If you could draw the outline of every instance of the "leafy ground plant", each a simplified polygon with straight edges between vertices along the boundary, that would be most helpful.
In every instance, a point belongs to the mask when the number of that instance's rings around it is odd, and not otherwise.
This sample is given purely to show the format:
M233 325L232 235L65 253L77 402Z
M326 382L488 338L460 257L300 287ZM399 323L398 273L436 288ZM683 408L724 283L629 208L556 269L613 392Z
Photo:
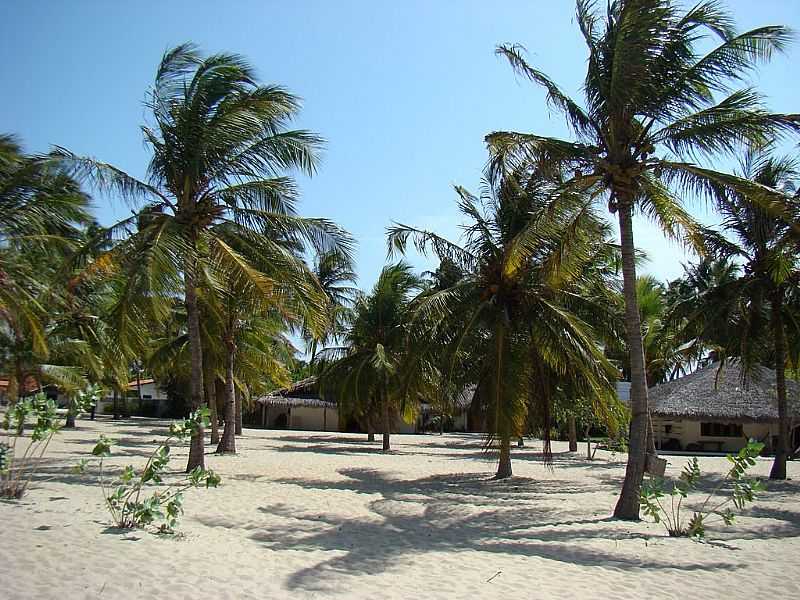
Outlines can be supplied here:
M171 443L187 439L201 427L208 427L208 409L202 409L193 413L185 420L171 424L168 438L155 448L142 469L138 472L133 466L127 465L115 481L107 482L104 476L104 459L111 455L112 440L104 436L100 437L92 452L99 461L100 483L106 505L115 526L126 529L145 527L152 524L158 524L159 533L173 533L183 510L183 494L188 488L205 487L217 487L221 479L213 470L197 467L176 482L165 484L162 477L169 463ZM88 461L84 460L76 467L79 472L85 471ZM160 486L150 494L147 490L149 486Z
M40 392L34 395L20 399L9 406L2 420L3 438L0 442L0 497L10 499L20 499L25 493L53 437L63 426L59 419L56 402ZM85 410L101 396L99 388L92 386L78 393L72 403L79 410ZM31 425L29 441L25 444L26 423Z
M644 513L654 519L655 523L663 523L670 536L704 538L707 525L720 522L730 525L735 522L735 514L731 506L740 511L755 500L757 494L766 488L760 480L745 478L747 470L756 464L756 459L763 449L764 444L750 440L747 445L736 454L726 456L731 466L725 477L709 494L697 510L689 510L684 504L690 493L696 491L702 476L697 458L693 457L684 468L678 480L668 483L662 478L651 478L643 483L640 495L640 503Z

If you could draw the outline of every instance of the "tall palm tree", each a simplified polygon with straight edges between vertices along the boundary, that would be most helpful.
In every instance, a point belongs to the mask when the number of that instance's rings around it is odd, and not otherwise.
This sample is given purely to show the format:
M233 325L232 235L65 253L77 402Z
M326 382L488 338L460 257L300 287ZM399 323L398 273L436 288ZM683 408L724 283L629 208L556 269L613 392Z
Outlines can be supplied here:
M341 404L349 403L350 412L365 413L370 420L376 410L380 414L383 437L383 452L390 450L390 436L395 414L402 411L416 400L423 378L410 371L417 353L408 343L408 328L411 321L411 301L422 285L421 279L413 273L410 266L402 262L384 267L370 294L359 296L356 302L352 322L344 340L346 344L342 356L336 358L336 349L329 348L321 353L323 364L321 379L323 393L334 393Z
M310 362L314 362L320 344L324 347L335 340L344 333L347 324L352 315L352 306L358 291L354 284L357 280L352 258L336 249L318 254L315 258L311 269L318 281L327 301L325 326L318 335L314 335L309 325L304 323L302 332L310 357Z
M478 396L487 406L489 429L499 446L498 479L512 476L511 440L524 434L531 412L543 429L545 438L545 459L549 460L549 436L553 403L559 388L569 382L575 391L593 400L598 411L604 412L613 393L613 369L603 356L592 329L567 308L567 303L587 305L575 293L575 284L585 275L587 266L603 243L605 226L579 196L568 210L564 204L553 207L550 201L554 186L534 175L520 174L508 175L498 184L486 183L480 199L457 187L460 211L472 222L465 229L466 243L462 247L433 233L400 224L389 231L389 248L404 251L410 239L421 252L433 251L440 259L455 262L463 276L447 288L421 297L415 310L419 337L432 341L427 351L445 356L450 365L463 362L466 353L477 368L473 376L478 388ZM441 329L458 331L457 335L442 336ZM442 349L440 339L450 339ZM445 377L449 377L453 367L445 370Z
M730 16L716 0L703 1L684 13L673 0L612 0L601 13L593 0L577 0L577 21L590 54L584 86L585 105L570 98L548 77L527 62L519 45L501 45L496 51L508 60L517 73L546 88L548 103L563 114L576 139L570 140L518 132L496 132L487 136L496 174L518 163L533 163L537 168L572 174L563 187L565 193L583 192L604 201L620 223L626 323L631 374L631 427L626 477L614 514L621 519L639 519L639 488L645 471L648 406L640 320L636 297L636 276L632 217L636 210L654 219L670 237L698 243L697 226L683 207L678 193L713 195L718 188L746 190L749 198L765 204L782 199L769 188L694 163L695 159L730 153L742 142L756 142L779 137L798 128L798 115L772 114L763 108L760 95L750 87L731 91L760 63L782 50L791 37L787 27L767 26L738 33ZM705 54L700 49L712 44Z
M742 277L734 282L737 292L733 297L738 302L746 327L740 329L732 336L735 347L728 343L726 353L740 357L745 375L757 364L766 361L771 362L775 369L779 419L779 433L775 459L770 474L770 479L786 479L786 459L790 450L790 416L788 412L785 373L787 359L786 326L796 318L788 301L789 291L800 283L800 235L792 224L754 202L744 193L725 193L721 191L717 199L723 219L724 237L712 234L711 243L719 254L742 264L744 273ZM785 192L785 211L800 219L800 204L794 196L800 176L797 163L793 158L773 156L767 148L751 148L743 157L740 168L741 176L757 184ZM770 334L759 344L757 338L763 338L766 331ZM765 345L772 357L764 356Z
M48 351L44 329L49 309L42 302L53 284L63 288L66 277L60 269L61 265L74 250L81 235L80 228L89 222L88 197L81 192L77 182L44 157L26 156L15 136L4 134L0 136L0 322L3 330L0 334L11 340L5 348L15 356L16 365L9 370L12 400L25 381L20 381L23 362L47 359Z
M283 270L286 279L295 279L307 269L267 232L280 232L282 238L300 243L309 241L322 248L348 245L344 233L327 220L299 218L295 213L295 186L284 173L295 168L311 176L316 169L321 138L307 131L288 128L300 109L298 98L277 85L257 85L253 68L239 55L224 53L203 57L195 46L185 43L164 54L146 105L151 112L152 124L141 128L152 153L146 181L141 181L115 167L90 158L80 158L63 149L57 150L63 163L71 166L75 174L89 178L94 184L143 207L139 214L118 224L111 232L124 231L138 223L138 229L112 251L130 280L119 305L122 318L132 326L136 315L165 318L169 301L177 291L183 294L187 317L187 330L191 361L191 407L198 408L204 401L203 365L198 302L198 282L205 258L221 261L262 287L270 283L216 233L215 225L225 224L250 249ZM199 429L192 438L187 470L203 465L203 432ZM304 294L311 303L319 301L318 289L305 289Z

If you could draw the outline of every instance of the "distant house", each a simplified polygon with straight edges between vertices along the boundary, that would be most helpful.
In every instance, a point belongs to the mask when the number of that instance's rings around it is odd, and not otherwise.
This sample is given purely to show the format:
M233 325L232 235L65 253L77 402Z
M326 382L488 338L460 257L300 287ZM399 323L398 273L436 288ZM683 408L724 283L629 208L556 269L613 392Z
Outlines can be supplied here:
M265 396L256 399L255 408L245 419L249 424L271 429L293 429L315 431L339 431L339 415L336 403L323 400L319 397L317 377L310 377L295 383L288 387L276 390Z
M256 399L255 406L245 417L245 422L255 426L274 429L290 429L316 431L360 431L360 425L353 421L347 421L344 415L340 415L337 403L320 397L317 377L309 377L284 388L278 389L263 397ZM411 423L398 419L394 426L394 433L415 433L433 428L433 419L440 414L428 402L421 402L419 414L415 422ZM467 424L467 410L473 394L465 392L455 400L452 430L465 431ZM376 432L379 427L376 423Z
M656 446L664 450L708 451L731 452L740 450L750 437L764 442L769 450L774 450L776 444L778 415L774 370L759 366L743 383L741 369L738 364L727 364L720 370L718 362L678 379L655 386L648 391ZM787 393L792 424L792 450L800 446L800 387L795 381L787 380Z
M166 417L170 411L169 397L166 390L153 379L140 379L139 384L134 380L128 384L125 398L117 398L119 410L127 414L149 417ZM112 391L108 391L99 404L98 411L103 414L114 414L114 399ZM139 386L141 386L141 401L139 397Z
M32 376L28 376L25 380L25 384L20 392L20 396L29 396L38 392L42 392L49 398L56 401L60 407L66 406L68 400L67 396L60 391L55 385L48 385L40 386L39 382ZM0 380L0 404L7 404L10 381L4 378Z

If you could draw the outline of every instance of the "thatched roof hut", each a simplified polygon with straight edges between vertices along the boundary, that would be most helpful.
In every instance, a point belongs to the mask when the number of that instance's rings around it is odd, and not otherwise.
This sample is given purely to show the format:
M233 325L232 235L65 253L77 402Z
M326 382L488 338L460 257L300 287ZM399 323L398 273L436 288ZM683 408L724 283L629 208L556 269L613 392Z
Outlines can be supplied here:
M764 367L759 367L743 381L740 363L726 363L720 370L720 363L713 363L686 376L651 388L649 392L650 409L654 416L670 419L688 419L710 421L741 422L773 422L778 420L775 371ZM790 415L796 418L800 417L800 403L798 399L800 388L796 382L787 380L787 391Z
M264 396L257 399L256 402L270 406L277 406L296 407L301 406L305 407L336 408L336 403L330 401L322 400L319 395L318 377L312 376L294 383L287 387L275 390Z

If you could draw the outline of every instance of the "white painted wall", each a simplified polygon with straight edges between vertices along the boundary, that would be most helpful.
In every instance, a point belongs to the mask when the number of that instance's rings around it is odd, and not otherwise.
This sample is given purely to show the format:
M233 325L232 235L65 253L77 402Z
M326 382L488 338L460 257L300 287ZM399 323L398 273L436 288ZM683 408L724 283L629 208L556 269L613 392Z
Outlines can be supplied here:
M334 432L338 431L338 412L337 408L315 407L306 407L266 406L266 418L263 424L266 428L275 428L280 416L285 415L286 428L294 430L321 431L327 431Z
M701 436L701 421L681 419L668 419L653 417L653 428L657 446L670 438L678 439L683 450L690 444L701 442L722 442L721 452L737 452L746 445L749 438L763 441L770 448L772 435L777 435L777 425L765 423L745 423L742 428L743 436L739 437ZM671 433L666 433L667 427L671 427ZM706 448L711 451L711 445Z

